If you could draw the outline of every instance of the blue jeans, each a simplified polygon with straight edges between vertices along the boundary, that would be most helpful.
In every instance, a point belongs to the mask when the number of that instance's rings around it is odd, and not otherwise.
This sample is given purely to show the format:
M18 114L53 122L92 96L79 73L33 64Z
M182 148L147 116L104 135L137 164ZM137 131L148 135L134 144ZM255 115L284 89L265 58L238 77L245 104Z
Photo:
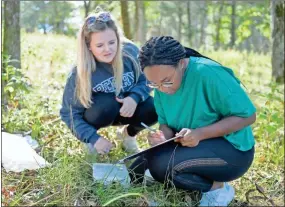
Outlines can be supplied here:
M143 176L146 169L150 169L149 170L154 179L162 183L167 183L166 187L172 185L178 188L186 190L198 190L204 192L210 191L214 181L223 182L231 181L240 177L245 174L251 165L254 157L254 147L250 150L244 152L236 149L225 138L214 138L201 141L197 147L184 147L174 142L171 142L151 150L147 153L136 159L132 164L129 169L131 180L134 183L139 183L143 181Z

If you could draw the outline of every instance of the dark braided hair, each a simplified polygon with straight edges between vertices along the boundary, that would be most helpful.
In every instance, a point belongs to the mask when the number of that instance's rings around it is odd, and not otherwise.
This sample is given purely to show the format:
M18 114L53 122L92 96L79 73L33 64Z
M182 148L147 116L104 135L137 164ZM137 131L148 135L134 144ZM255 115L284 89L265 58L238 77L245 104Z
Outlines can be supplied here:
M194 49L182 46L179 42L172 37L170 36L160 36L158 37L153 37L147 41L141 49L139 55L139 60L142 70L144 70L144 68L148 66L159 65L171 65L176 67L178 64L179 60L183 59L184 58L189 58L190 56L195 57L201 57L209 59L216 62L220 65L220 63L208 57L201 54L195 50Z
M179 61L180 60L186 57L186 51L184 47L176 40L173 37L169 36L161 36L157 37L153 37L148 40L141 49L139 55L139 61L142 69L143 71L145 67L155 65L168 65L177 66Z

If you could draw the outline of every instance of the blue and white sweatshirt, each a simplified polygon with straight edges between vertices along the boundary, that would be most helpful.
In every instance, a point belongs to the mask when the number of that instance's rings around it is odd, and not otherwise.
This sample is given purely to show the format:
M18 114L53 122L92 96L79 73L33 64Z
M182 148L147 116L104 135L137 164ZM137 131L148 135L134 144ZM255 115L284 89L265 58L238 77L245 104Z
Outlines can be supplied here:
M60 114L61 118L76 137L83 142L88 143L94 144L98 139L100 137L97 133L97 129L93 126L86 122L83 118L84 113L86 109L75 97L76 75L76 68L74 68L69 75L64 91L63 95L62 106L60 110ZM120 98L123 98L127 96L131 97L138 103L146 100L149 96L151 89L146 85L147 81L143 73L140 70L140 74L137 84L136 81L136 74L134 66L131 60L127 57L123 57L123 62L124 68L122 89L119 95ZM114 79L112 65L100 62L96 62L96 71L92 73L92 96L98 92L109 93L115 93L115 86L113 82ZM137 57L140 50L133 44L129 43L125 43L123 46L123 51L134 57L135 61L138 61Z

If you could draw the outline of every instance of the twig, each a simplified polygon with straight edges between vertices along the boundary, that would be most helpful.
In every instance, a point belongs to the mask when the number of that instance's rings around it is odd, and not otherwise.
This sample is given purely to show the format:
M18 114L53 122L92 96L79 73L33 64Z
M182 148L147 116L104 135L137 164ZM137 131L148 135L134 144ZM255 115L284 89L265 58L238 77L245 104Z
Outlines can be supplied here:
M45 124L47 125L51 124L60 120L62 119L59 117ZM24 136L28 135L32 133L32 130L31 130L27 132L24 132L23 135Z
M275 206L275 204L272 199L266 196L265 193L264 189L256 183L255 184L256 188L258 192L262 194L271 204L273 206Z
M60 193L61 192L57 192L55 193L50 195L44 198L39 200L40 201L38 201L34 203L28 205L30 206L34 206L43 201L55 195Z
M132 196L138 196L144 198L148 205L149 205L149 203L145 196L139 193L126 193L128 194L121 195L110 200L103 204L102 206L106 206L114 202L115 201L125 197Z

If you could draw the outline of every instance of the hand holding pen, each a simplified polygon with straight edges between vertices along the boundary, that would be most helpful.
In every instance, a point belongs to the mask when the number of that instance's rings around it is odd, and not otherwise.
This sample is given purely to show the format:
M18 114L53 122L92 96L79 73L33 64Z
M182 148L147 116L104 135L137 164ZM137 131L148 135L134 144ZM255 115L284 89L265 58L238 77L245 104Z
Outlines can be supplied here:
M151 146L154 146L165 141L166 141L166 139L162 131L161 130L157 130L152 128L148 126L142 122L141 121L141 125L145 127L145 128L149 130L148 137L147 136L148 141Z
M150 131L148 135L148 141L151 146L154 146L163 142L174 140L176 142L177 139L179 139L183 138L183 134L179 133L176 133L175 137L169 138L171 139L166 139L162 131L151 128L142 122L141 123L142 127L143 126Z

